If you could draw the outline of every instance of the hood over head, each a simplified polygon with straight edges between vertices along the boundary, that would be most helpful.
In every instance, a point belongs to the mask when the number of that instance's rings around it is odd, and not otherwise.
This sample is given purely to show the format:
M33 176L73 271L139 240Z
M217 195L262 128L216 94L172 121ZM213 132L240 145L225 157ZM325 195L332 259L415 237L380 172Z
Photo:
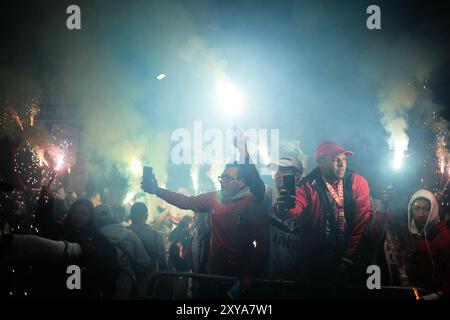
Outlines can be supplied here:
M408 207L408 228L410 233L413 234L420 235L424 230L428 230L427 231L439 221L439 209L437 201L433 193L429 191L424 189L420 189L413 194L409 202ZM411 207L414 201L419 198L424 198L430 201L431 205L430 213L423 229L420 233L418 230L414 220L412 212Z

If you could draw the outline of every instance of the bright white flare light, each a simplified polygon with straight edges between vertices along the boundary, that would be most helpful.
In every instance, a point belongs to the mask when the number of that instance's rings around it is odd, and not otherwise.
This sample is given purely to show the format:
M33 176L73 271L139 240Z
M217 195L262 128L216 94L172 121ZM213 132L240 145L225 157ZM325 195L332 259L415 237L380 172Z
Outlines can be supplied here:
M135 193L133 191L129 191L126 196L123 202L123 205L128 205L126 204L131 203L135 196Z
M393 168L396 170L400 170L402 166L404 155L403 150L399 149L396 149L394 153Z
M142 163L137 159L135 158L131 160L130 166L130 170L133 174L137 175L142 173L142 167L143 169Z
M237 88L234 84L229 81L222 81L217 83L216 88L217 95L220 107L225 113L234 117L238 115L240 111L242 104L242 98Z
M268 150L266 145L260 145L259 148L259 153L260 159L263 165L267 166L271 161Z
M163 80L166 76L166 75L162 73L160 74L155 78L158 80Z
M57 156L57 160L55 170L60 170L64 162L64 158L65 158L64 154L60 154Z

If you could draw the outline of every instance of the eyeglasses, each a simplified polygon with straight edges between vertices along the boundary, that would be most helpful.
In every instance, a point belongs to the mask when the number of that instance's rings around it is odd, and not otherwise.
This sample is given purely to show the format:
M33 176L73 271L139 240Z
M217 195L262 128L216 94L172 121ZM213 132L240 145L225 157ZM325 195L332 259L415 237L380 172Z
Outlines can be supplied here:
M239 180L239 178L235 177L231 177L227 175L220 175L222 176L218 176L219 183L220 182L227 183L235 180Z
M333 158L332 158L329 160L333 163L346 163L347 159L346 158L342 158L335 157Z

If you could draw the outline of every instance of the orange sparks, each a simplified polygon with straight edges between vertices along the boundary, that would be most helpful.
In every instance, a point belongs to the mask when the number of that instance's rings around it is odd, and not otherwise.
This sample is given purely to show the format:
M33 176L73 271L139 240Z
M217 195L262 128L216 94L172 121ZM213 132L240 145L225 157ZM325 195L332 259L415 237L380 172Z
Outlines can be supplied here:
M446 144L445 137L443 136L438 135L437 138L437 146L436 155L438 163L438 166L441 174L444 174L445 166L446 148Z
M450 158L448 158L447 161L447 174L450 179Z
M30 126L34 126L34 119L38 112L40 111L36 104L32 104L29 109L30 117Z
M19 116L20 115L16 115L16 120L18 124L22 131L24 130L23 124Z
M416 287L412 287L412 289L414 293L416 300L420 300L420 295Z
M60 170L64 162L64 155L62 154L60 155L58 155L56 161L57 159L57 163L55 169L56 170Z
M36 153L39 159L39 166L42 166L44 163L47 167L49 165L45 158L44 154L44 150L39 148L36 148Z

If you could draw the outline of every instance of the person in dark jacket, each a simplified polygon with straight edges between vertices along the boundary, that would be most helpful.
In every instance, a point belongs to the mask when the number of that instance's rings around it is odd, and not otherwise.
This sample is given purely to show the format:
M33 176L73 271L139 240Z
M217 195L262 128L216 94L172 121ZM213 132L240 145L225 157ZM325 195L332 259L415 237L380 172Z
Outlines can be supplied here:
M169 240L171 244L169 248L169 255L170 261L172 265L176 271L191 271L192 267L192 250L191 245L192 237L191 233L192 227L192 218L188 216L184 216L179 223L175 229L171 232L169 236Z
M116 251L114 247L99 231L95 223L94 207L90 201L86 199L79 199L73 203L68 212L63 231L63 239L72 242L79 243L82 248L88 253L86 259L82 263L81 267L83 271L81 277L82 281L81 292L74 292L78 297L94 299L105 298L110 299L114 298L115 290L115 283L119 274L119 270Z
M67 269L70 264L63 261L55 263L33 263L33 275L30 286L33 292L33 296L41 298L71 298L92 299L113 298L115 289L114 283L118 275L117 257L113 246L106 238L101 235L96 226L94 216L94 210L92 204L89 200L82 199L78 200L71 206L63 223L59 223L53 215L54 204L58 202L58 199L53 199L48 191L44 187L36 215L36 223L39 234L53 240L79 244L83 254L80 260L75 263L81 268L81 289L70 290L66 284L68 276Z
M353 154L335 142L327 141L318 146L316 156L318 166L302 180L300 187L296 189L295 208L289 209L289 204L294 199L284 190L280 190L274 210L279 217L298 216L300 229L300 247L303 264L304 279L309 281L344 284L350 281L350 276L355 273L352 269L357 259L358 249L370 217L371 209L368 183L364 177L347 169L347 161L346 156Z

